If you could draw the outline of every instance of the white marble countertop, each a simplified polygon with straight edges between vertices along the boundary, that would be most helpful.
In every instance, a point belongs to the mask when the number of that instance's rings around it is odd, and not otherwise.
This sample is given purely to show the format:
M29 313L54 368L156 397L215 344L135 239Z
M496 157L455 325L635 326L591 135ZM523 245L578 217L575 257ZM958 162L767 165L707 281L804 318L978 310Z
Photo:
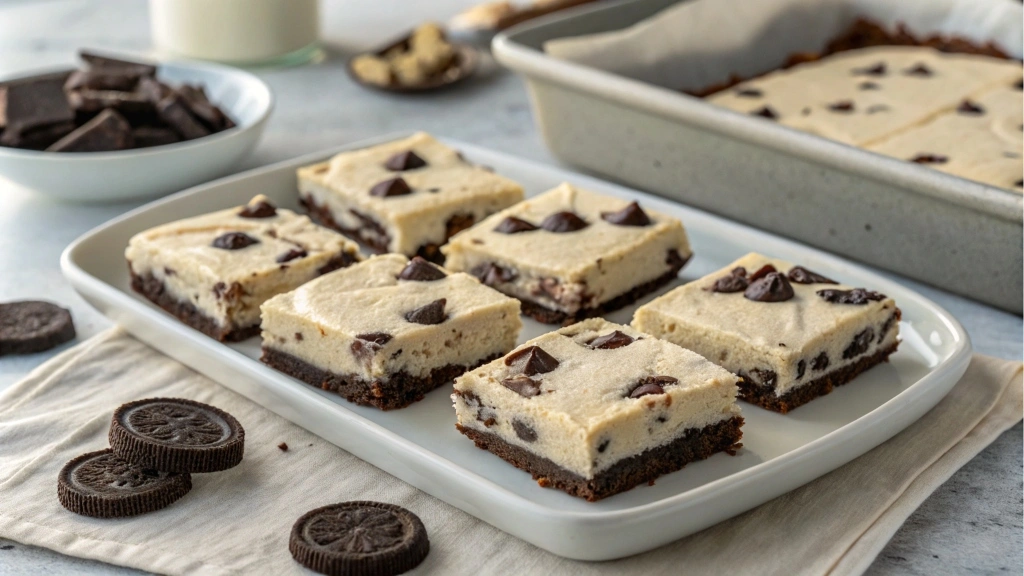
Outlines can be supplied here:
M322 0L326 59L318 64L295 68L256 71L276 93L277 105L264 137L254 154L237 167L241 170L390 131L421 129L545 162L554 162L533 126L527 94L520 79L486 61L481 74L456 90L431 95L393 96L369 92L353 84L342 70L347 55L369 48L427 19L444 20L475 0ZM873 574L1020 574L1022 569L1022 426L1018 424L950 479L913 514L868 571ZM53 203L0 180L0 301L41 297L71 306L81 341L111 325L76 295L60 274L58 259L64 247L82 233L138 204L91 206ZM144 52L150 47L146 3L133 0L0 0L0 75L74 61L74 51L82 46ZM907 280L900 280L950 310L964 324L978 352L1010 359L1022 358L1022 318ZM136 572L0 539L0 575L35 573L132 573ZM10 385L61 349L48 353L0 359L0 390Z

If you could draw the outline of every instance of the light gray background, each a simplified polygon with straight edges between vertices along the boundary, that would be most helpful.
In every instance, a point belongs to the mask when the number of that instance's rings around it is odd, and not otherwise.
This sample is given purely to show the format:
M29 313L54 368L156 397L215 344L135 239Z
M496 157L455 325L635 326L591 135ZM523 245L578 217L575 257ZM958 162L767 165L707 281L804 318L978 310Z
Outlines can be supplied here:
M323 63L295 68L257 71L275 93L277 104L261 145L237 169L242 170L389 131L421 129L540 161L554 162L533 127L527 95L521 80L486 61L481 74L456 90L431 95L395 96L369 92L353 84L343 72L344 61L352 53L375 46L427 19L444 20L475 0L322 0L327 56ZM944 484L908 521L869 569L870 574L1022 574L1022 428L1019 423ZM39 198L0 179L0 301L29 298L49 299L72 307L80 341L108 327L110 323L79 298L61 277L58 260L61 250L81 233L133 207L136 203L96 206L61 204ZM139 0L0 0L0 75L74 61L74 50L84 47L146 52L150 47L146 3ZM978 351L1008 359L1022 358L1022 319L907 280L900 280L946 307L963 323ZM124 574L137 572L0 540L0 575L42 573ZM15 382L64 347L50 353L0 359L0 390Z

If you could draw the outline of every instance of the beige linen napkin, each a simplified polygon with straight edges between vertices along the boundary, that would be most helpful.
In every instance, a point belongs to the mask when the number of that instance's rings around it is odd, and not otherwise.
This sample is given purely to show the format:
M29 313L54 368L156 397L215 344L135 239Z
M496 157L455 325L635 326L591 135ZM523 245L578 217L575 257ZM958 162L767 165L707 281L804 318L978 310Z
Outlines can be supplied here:
M337 501L367 499L396 503L420 515L430 534L432 552L417 571L447 574L678 574L682 565L692 574L855 574L862 573L909 514L940 484L1022 416L1021 364L976 355L963 379L938 406L904 432L864 456L803 487L747 513L652 552L617 561L588 563L563 559L503 533L465 513L419 491L151 349L115 328L60 355L0 396L0 536L68 554L167 574L301 574L286 548L292 521L309 509ZM80 453L105 447L111 411L122 402L152 396L184 397L210 403L233 413L246 427L246 457L240 466L226 472L193 476L193 491L165 510L132 519L99 521L65 512L56 499L56 475L64 463ZM283 441L290 446L286 453L276 447Z

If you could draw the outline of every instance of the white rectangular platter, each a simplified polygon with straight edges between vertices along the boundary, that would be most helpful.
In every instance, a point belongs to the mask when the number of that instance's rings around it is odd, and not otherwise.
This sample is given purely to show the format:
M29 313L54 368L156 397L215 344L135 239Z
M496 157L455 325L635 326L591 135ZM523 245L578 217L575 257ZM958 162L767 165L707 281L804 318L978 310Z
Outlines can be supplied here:
M562 556L587 560L613 559L646 551L712 525L802 485L859 456L908 426L941 400L967 368L971 350L969 339L957 321L934 303L897 284L825 253L656 197L554 167L541 165L459 142L444 140L474 161L520 182L531 196L565 181L602 193L639 201L644 206L682 219L696 253L676 283L688 282L754 250L800 263L844 283L868 287L894 297L902 312L902 344L889 363L872 369L849 384L785 416L742 403L745 447L734 456L719 454L659 479L654 486L642 486L593 504L538 485L527 475L481 449L456 431L448 386L428 394L425 400L403 410L385 412L353 404L277 372L259 362L259 338L232 345L221 344L184 325L131 291L123 251L131 235L159 224L244 203L259 192L284 207L297 208L295 168L327 159L342 150L360 148L402 136L391 135L317 153L202 185L139 208L84 235L66 250L61 261L65 276L85 299L142 341L387 472L515 536ZM552 329L527 319L520 342ZM636 305L607 316L611 320L628 324Z

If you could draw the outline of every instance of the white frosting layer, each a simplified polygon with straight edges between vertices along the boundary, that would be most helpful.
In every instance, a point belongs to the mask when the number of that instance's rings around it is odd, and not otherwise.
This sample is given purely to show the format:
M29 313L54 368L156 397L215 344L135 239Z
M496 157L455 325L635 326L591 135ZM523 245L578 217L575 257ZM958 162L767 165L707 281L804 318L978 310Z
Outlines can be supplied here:
M291 292L272 298L263 305L262 337L264 346L290 354L319 368L339 375L358 375L368 380L387 379L390 374L403 371L415 377L427 376L433 369L449 365L471 365L491 356L505 353L514 346L522 325L519 315L519 303L481 284L469 275L456 273L431 282L398 280L397 276L409 262L403 255L389 254L374 257L354 266L326 275ZM445 299L447 318L440 324L426 326L405 320L406 313L439 299ZM352 349L357 335L384 333L392 338L375 349L360 341L365 353L358 353Z
M358 246L338 233L316 225L306 217L278 207L275 216L267 218L241 218L238 214L242 206L229 209L181 220L150 229L136 235L131 239L125 253L132 270L139 275L151 274L163 282L167 290L178 300L189 302L220 325L241 328L259 324L259 306L270 297L292 289L319 275L319 269L345 252L358 260ZM259 242L236 251L212 247L215 238L230 232L242 232ZM306 256L279 263L277 258L296 249L306 250ZM265 197L257 196L251 203L266 201Z
M676 440L688 429L701 428L741 414L735 402L738 378L692 352L629 328L596 317L536 338L518 347L539 346L560 363L553 371L532 377L541 381L541 394L527 398L502 385L501 381L519 372L499 359L457 378L453 397L458 425L498 435L509 443L521 447L583 477L590 478L621 460ZM627 397L641 378L654 375L677 377L678 383L664 387L665 393L632 398ZM616 349L591 349L586 343L618 330L640 340ZM517 433L513 421L534 431L536 439L528 442Z
M761 302L747 299L742 292L720 293L709 290L716 280L727 275L736 267L744 267L749 275L768 263L784 274L795 266L788 262L752 253L713 273L676 289L637 309L632 324L638 329L692 350L734 373L768 369L776 373L775 391L779 396L822 375L852 363L894 343L898 334L898 323L893 321L884 335L882 329L897 311L895 302L888 297L862 305L830 303L815 293L820 289L848 290L852 287L836 284L792 284L794 298L781 302ZM842 357L857 335L869 329L874 333L866 352L851 358ZM812 361L824 352L829 360L827 367L815 371ZM799 378L800 361L804 361L804 374Z
M630 203L624 200L601 195L563 183L556 188L497 213L470 229L456 235L442 250L446 256L446 266L454 270L471 271L482 265L493 263L515 273L514 280L493 284L496 289L516 297L537 302L549 308L573 314L583 308L595 307L663 275L672 268L666 257L670 250L676 250L682 258L688 259L692 254L682 223L675 218L644 209L652 224L643 227L614 225L601 218L602 213L619 211ZM513 216L539 226L548 215L564 211L574 212L590 225L575 232L553 233L541 229L513 234L496 233L495 229L506 217Z
M412 256L422 246L430 243L442 245L447 239L447 222L455 215L469 215L477 222L489 215L523 199L523 190L517 183L463 160L458 152L440 143L426 133L418 133L408 138L360 150L338 154L329 162L298 169L298 182L300 194L329 209L333 218L341 227L354 229L363 227L364 223L352 214L353 210L375 220L389 236L388 251ZM392 155L410 150L428 163L425 167L404 171L390 171L383 165ZM414 192L410 194L387 197L371 196L369 192L374 185L394 178L402 178Z

